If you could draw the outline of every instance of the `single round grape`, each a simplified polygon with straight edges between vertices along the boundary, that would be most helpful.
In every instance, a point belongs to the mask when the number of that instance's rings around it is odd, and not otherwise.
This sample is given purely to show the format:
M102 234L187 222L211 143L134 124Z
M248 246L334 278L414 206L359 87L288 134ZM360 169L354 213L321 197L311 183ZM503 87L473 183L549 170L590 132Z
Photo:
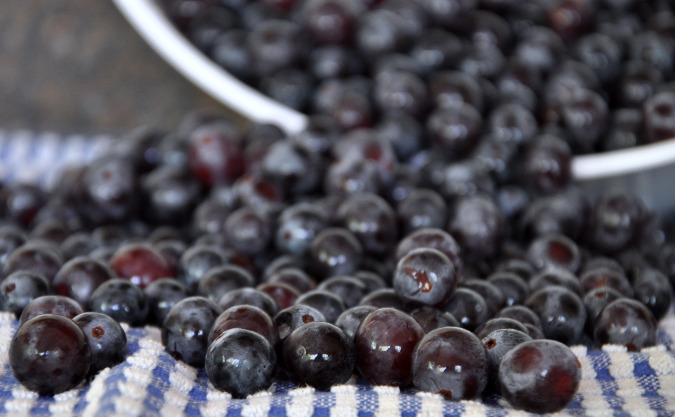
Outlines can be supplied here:
M91 351L91 364L88 373L89 377L96 375L101 370L118 364L124 361L127 354L127 338L125 332L118 322L106 314L94 312L85 312L73 318L73 320L82 330Z
M193 296L184 299L175 304L168 313L162 325L161 334L162 342L169 354L175 358L195 367L204 366L204 359L208 345L208 335L216 319L222 311L216 304L203 297Z
M519 330L508 328L501 328L492 331L481 338L487 354L489 363L489 374L488 389L499 392L499 382L498 377L500 364L505 354L519 344L526 341L534 339L526 333Z
M622 297L611 302L602 310L596 320L593 336L597 344L615 344L624 346L630 351L640 351L643 347L654 346L657 341L657 324L650 310L637 300Z
M9 363L14 375L20 383L30 390L42 395L54 395L74 388L84 380L90 367L91 357L91 351L84 334L77 324L69 318L51 314L45 314L33 318L25 323L17 330L9 344Z
M87 305L92 294L102 283L110 279L115 278L115 274L109 266L104 263L87 256L79 256L69 260L60 268L53 281L53 285L57 294L71 297L83 305Z
M539 317L544 335L548 338L553 339L571 345L582 342L587 314L585 307L580 297L570 290L564 287L558 286L551 286L537 291L528 298L525 305L534 311Z
M51 286L45 277L39 274L30 271L18 270L6 276L0 283L0 310L14 313L16 316L20 316L27 305L36 298L50 294L51 290Z
M76 301L66 296L54 295L46 295L35 298L27 304L19 318L19 324L20 326L32 318L45 314L53 314L63 316L71 319L77 315L84 312L83 307Z
M364 318L355 335L354 340L357 355L356 366L360 373L368 380L379 385L389 385L402 387L411 383L413 376L411 370L413 351L415 346L424 334L422 327L411 317L402 311L391 308L380 308L370 313Z
M435 249L422 247L411 251L398 261L393 278L393 286L398 296L407 303L420 304L439 307L445 304L452 296L459 280L459 274L451 260L441 252Z
M277 360L274 348L262 335L246 329L237 328L228 330L207 347L204 360L206 373L210 382L216 389L230 393L235 398L244 398L249 395L267 389L271 385L276 372Z
M334 385L345 383L351 376L355 368L356 356L352 339L338 327L326 322L310 322L297 328L284 340L282 349L283 365L292 380L299 384L307 384L321 391L328 391Z
M211 327L208 336L208 344L210 344L222 334L228 330L234 328L242 328L257 332L262 335L275 347L279 339L277 328L271 317L265 312L257 307L249 305L240 305L228 308L224 311L216 318Z
M418 389L442 394L445 398L457 401L465 399L474 399L481 395L487 384L489 363L485 349L479 338L474 334L464 329L457 327L444 327L429 332L419 341L413 352L412 359L413 384Z
M92 294L89 301L89 310L106 314L112 317L119 322L126 322L135 326L145 324L149 311L149 306L147 297L141 288L130 281L122 278L113 278L100 285Z
M533 340L521 343L505 354L500 364L498 375L501 393L508 402L516 408L535 413L552 413L563 409L571 402L579 387L582 374L581 364L572 351L562 343L552 340Z

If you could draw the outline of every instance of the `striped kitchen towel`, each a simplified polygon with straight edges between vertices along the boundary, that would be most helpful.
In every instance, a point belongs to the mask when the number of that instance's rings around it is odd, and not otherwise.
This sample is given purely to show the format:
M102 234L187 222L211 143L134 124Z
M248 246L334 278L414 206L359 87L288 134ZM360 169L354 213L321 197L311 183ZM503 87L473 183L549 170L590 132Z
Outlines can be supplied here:
M131 328L125 326L128 336L128 357L124 363L102 371L91 382L53 397L41 397L21 386L14 377L8 364L9 342L17 326L15 318L11 313L0 313L0 415L71 416L232 416L344 417L395 416L418 417L447 416L523 416L529 414L514 409L499 397L485 398L481 401L450 401L439 395L385 386L374 386L355 378L347 384L333 387L330 392L318 392L311 388L296 386L289 382L277 382L267 390L242 399L234 399L228 394L217 390L209 383L204 368L197 369L174 359L162 347L159 329L155 327ZM671 312L661 323L658 345L633 354L618 346L607 346L594 351L578 345L572 349L582 363L583 375L579 391L567 408L555 415L596 416L671 416L675 414L675 352L671 349L675 334L675 315Z

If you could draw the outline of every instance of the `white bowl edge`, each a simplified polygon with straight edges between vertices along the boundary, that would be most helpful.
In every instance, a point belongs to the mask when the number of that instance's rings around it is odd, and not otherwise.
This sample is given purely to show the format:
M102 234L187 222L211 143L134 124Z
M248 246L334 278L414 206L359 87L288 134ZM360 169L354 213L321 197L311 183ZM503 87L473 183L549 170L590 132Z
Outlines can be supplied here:
M253 121L274 123L289 134L301 132L307 125L307 116L291 109L271 99L240 81L213 62L187 40L173 25L153 0L112 0L127 20L148 44L161 56L189 80L203 90L227 106Z
M113 0L123 15L151 47L171 65L193 83L222 103L253 121L275 123L289 134L298 133L306 127L308 122L307 116L275 101L237 79L208 58L185 38L172 24L154 0ZM572 177L580 183L608 178L624 176L675 164L675 137L674 139L627 149L586 155L574 156L572 163Z

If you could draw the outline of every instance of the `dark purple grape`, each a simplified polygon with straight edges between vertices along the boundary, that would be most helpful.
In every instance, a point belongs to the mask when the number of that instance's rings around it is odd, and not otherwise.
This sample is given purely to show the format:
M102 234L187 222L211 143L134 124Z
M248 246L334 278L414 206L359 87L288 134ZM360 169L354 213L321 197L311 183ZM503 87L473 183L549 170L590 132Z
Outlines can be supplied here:
M652 97L645 101L643 108L644 127L645 139L648 142L655 142L675 137L675 124L673 121L673 115L675 115L675 92L671 91L664 91L656 94Z
M29 225L38 212L45 204L48 196L46 192L37 185L17 182L18 183L5 184L0 192L0 213L4 219L15 222L20 225L25 227Z
M79 193L78 199L82 214L93 224L100 224L124 221L128 219L136 212L139 201L137 197L139 187L132 161L118 155L108 155L100 157L85 167L81 177L78 189Z
M639 33L628 41L628 57L632 60L641 60L655 67L663 74L664 78L668 78L672 75L675 63L673 56L673 46L667 42L667 40L652 31L647 30Z
M624 192L611 192L603 195L597 200L592 209L586 234L590 244L596 249L607 254L615 253L625 248L633 242L642 224L644 209L642 201L637 197ZM616 222L617 217L623 219L621 222Z
M448 232L456 239L468 259L480 259L491 258L497 255L501 246L504 230L504 219L492 197L480 194L460 198L456 204L448 226Z
M132 243L121 246L115 253L110 262L112 268L118 277L127 279L134 284L144 288L153 281L160 278L175 276L175 272L166 259L155 249L150 245L139 243Z
M162 166L152 170L141 178L140 185L145 198L142 209L144 219L153 224L169 224L182 225L188 220L201 197L201 184L189 173L185 167Z
M127 353L127 338L124 330L117 321L105 314L93 312L85 312L74 317L73 320L80 328L84 334L91 352L91 362L88 373L89 378L93 376L103 369L114 366L121 363L125 360Z
M360 18L354 35L357 48L361 55L371 58L394 52L401 50L405 42L406 35L402 23L402 19L392 12L388 10L375 9L363 14Z
M461 272L463 264L461 253L461 249L455 238L445 231L439 228L425 228L414 231L400 240L396 248L395 255L397 262L414 249L423 248L430 248L438 250L448 257L452 262L457 272Z
M248 287L244 287L228 291L221 296L217 303L221 310L225 310L231 307L239 305L251 305L259 308L266 312L270 317L274 317L278 313L279 309L274 299L267 294L259 290Z
M427 89L425 82L421 77L412 72L404 71L382 71L375 77L373 89L373 97L375 104L380 112L401 112L419 118L427 112L429 101ZM405 96L406 100L400 100L400 96Z
M320 208L318 205L310 203L300 203L289 207L282 212L279 217L275 235L275 240L276 248L284 252L299 256L305 254L311 242L318 233L329 226L328 217Z
M382 288L371 292L360 301L360 305L373 306L379 308L383 308L385 307L398 309L399 311L409 312L417 306L412 306L402 300L393 288Z
M350 308L356 306L365 295L369 293L368 288L358 277L346 275L344 276L334 276L323 281L316 289L330 292L338 296L343 302L346 308Z
M149 311L148 299L143 291L140 287L128 280L120 278L114 278L106 281L97 287L90 297L88 306L90 311L107 314L119 322L125 322L133 326L145 325Z
M506 59L502 51L496 45L486 44L479 47L469 48L466 50L458 65L460 70L476 78L483 78L486 80L492 80L498 77L504 70L506 63Z
M445 327L431 331L421 338L414 350L412 360L413 385L418 389L441 394L446 398L454 401L475 399L480 396L487 385L489 364L485 349L479 338L472 333L464 329L456 327Z
M162 325L161 332L162 342L169 354L175 358L195 367L204 366L205 357L208 344L208 338L209 332L222 310L216 304L203 297L193 296L184 299L175 304L169 311Z
M623 295L611 287L596 287L585 294L582 300L587 311L586 330L591 336L595 328L595 325L597 318L605 307L610 303L615 300L623 297Z
M64 264L56 275L53 282L54 289L57 294L67 296L76 300L82 305L87 305L92 294L100 285L108 280L116 277L114 272L104 263L87 256L81 256L73 258Z
M414 348L424 334L423 329L413 318L400 310L389 308L380 308L370 313L364 318L355 335L354 340L356 351L356 365L358 370L367 380L379 385L390 385L402 387L409 385L412 381L412 360Z
M572 178L571 170L572 152L569 146L564 140L552 135L542 135L534 140L528 148L524 161L524 176L531 189L538 193L547 194L560 190L566 187Z
M434 307L424 306L416 309L410 312L410 316L414 318L422 327L425 333L425 334L438 328L445 327L460 327L458 320L450 313Z
M317 321L326 321L323 313L315 308L308 305L296 304L279 311L274 318L274 322L278 331L279 340L283 341L292 331L306 323Z
M614 344L624 346L631 352L639 351L644 347L654 346L657 342L657 324L650 310L637 300L622 297L611 302L602 310L596 320L593 335L595 342L601 345L606 344Z
M368 314L377 309L375 306L358 305L347 309L342 312L335 322L335 325L339 327L349 338L353 340L359 326L362 321Z
M537 135L539 128L534 115L526 108L520 105L513 103L504 103L491 111L488 121L488 131L490 135L498 141L514 144L518 146L526 145L531 143Z
M582 375L581 364L572 351L562 343L552 340L533 340L521 343L505 354L501 361L498 374L501 392L503 396L513 407L535 413L552 413L563 409L571 402L579 387Z
M576 240L585 229L588 216L589 203L586 195L577 188L569 188L551 196L538 199L530 204L525 210L521 219L520 230L526 240L530 241L534 237L550 233L559 233Z
M26 305L19 318L19 326L23 325L24 323L33 318L45 314L52 314L62 316L71 319L77 315L83 313L84 311L81 305L76 301L68 297L57 295L43 295L32 300Z
M284 68L260 79L258 89L267 96L279 103L298 111L305 111L311 99L314 85L312 77L304 71L292 67L290 68ZM305 179L316 178L312 170L306 170L307 176ZM300 181L304 182L312 183L308 181Z
M490 311L484 298L479 293L464 287L457 288L452 296L446 304L442 306L442 309L452 314L457 320L460 326L470 331L474 331L479 326L486 322L490 316Z
M296 301L296 305L307 305L317 309L323 314L327 322L334 323L342 312L347 308L343 300L337 295L326 290L316 289L302 294Z
M230 214L224 225L224 232L231 248L244 254L251 255L263 251L272 240L272 228L271 219L266 215L251 207L242 207Z
M29 241L14 250L7 258L4 267L3 274L6 276L17 270L28 270L43 275L50 283L53 282L55 276L63 264L62 258L58 251L48 244L43 242L38 242Z
M534 268L530 262L520 259L507 259L501 263L495 268L495 272L505 272L514 273L522 279L528 281L535 273Z
M578 277L568 270L554 267L550 267L539 272L532 277L528 283L529 284L530 292L533 293L541 289L555 285L562 286L572 291L580 297L584 296L585 292Z
M256 332L262 335L269 341L272 346L275 346L279 340L279 335L275 324L267 313L257 307L249 305L237 305L229 308L223 311L215 320L212 325L208 334L208 346L221 335L231 328L242 328Z
M349 197L338 207L337 216L342 227L351 232L360 242L365 253L379 256L389 252L398 235L397 230L397 222L395 214L390 205L382 198L377 195L369 193L361 193Z
M312 241L308 250L308 259L310 271L319 279L337 275L347 275L352 273L359 269L363 255L363 249L357 238L350 232L343 228L327 228L320 232Z
M511 329L520 331L527 334L528 333L527 329L524 324L514 319L505 317L496 317L488 320L484 323L475 329L474 332L480 339L484 338L494 331L501 329Z
M569 345L573 345L581 342L583 338L585 325L587 314L585 307L580 297L570 290L564 287L558 286L551 286L539 290L531 295L526 302L526 306L536 313L539 317L543 332L546 338L556 340Z
M347 382L355 369L356 356L353 342L351 338L337 326L324 322L310 322L297 328L283 341L282 354L284 368L294 382L298 384L311 386L321 391L329 391L332 386Z
M9 344L9 364L14 375L20 383L30 390L36 392L40 395L55 395L74 388L83 381L89 370L92 354L84 334L77 324L70 319L59 315L46 314L34 318L28 321L17 330Z
M196 292L200 282L203 278L211 269L222 267L228 264L227 253L222 249L213 245L199 244L194 244L182 253L180 257L176 275L179 280L186 284L191 292Z
M0 227L0 265L4 266L9 256L18 248L26 242L27 238L26 234L20 227L12 225L4 225Z
M171 307L181 300L189 296L189 292L186 285L174 278L161 278L147 285L143 290L148 302L149 308L147 319L148 323L159 326L162 324Z
M540 236L530 242L527 251L527 260L539 270L551 267L562 268L575 274L580 267L582 259L581 253L577 244L567 236L559 234L549 234Z
M462 105L467 104L480 111L484 109L484 101L483 92L479 83L474 77L459 71L439 71L429 75L429 91L433 102L437 108L460 108Z
M673 297L673 290L669 279L659 270L652 268L644 268L637 273L633 280L634 298L640 301L649 308L657 321L661 320L667 313L671 305Z
M276 372L277 360L273 346L261 335L252 331L238 328L230 330L224 333L217 339L209 345L204 357L205 368L209 380L216 389L230 393L235 398L243 398L250 394L267 389L272 383L273 378Z
M548 28L541 26L535 26L530 29L526 38L520 41L513 52L513 56L530 66L542 72L547 73L552 71L558 65L564 51L564 45L563 41L555 32Z
M33 300L39 297L47 295L51 293L51 286L45 277L39 274L28 271L18 270L5 277L0 283L0 310L14 313L17 317L21 316L24 309Z
M473 28L469 36L471 42L475 47L480 48L486 45L491 45L497 47L504 52L508 50L511 46L513 34L508 21L496 13L480 10L476 10L471 13L470 17L473 22Z
M494 180L490 174L489 167L478 159L468 158L451 164L441 163L435 170L432 166L430 174L432 180L432 184L439 189L440 194L451 204L460 198L479 193L493 194L496 187Z
M421 229L432 228L441 229L446 225L447 219L447 206L442 196L433 190L418 188L411 191L396 207L396 213L401 235L406 236L413 232Z
M215 266L207 270L198 281L197 288L197 294L206 297L215 302L219 300L222 295L229 291L240 288L255 286L255 279L251 273L244 268L230 264Z
M459 280L459 273L450 259L441 252L432 248L423 247L410 251L398 261L393 278L393 285L397 294L404 302L412 304L420 304L438 307L445 304L453 294Z
M504 271L497 271L490 275L487 279L488 282L500 289L505 299L505 305L508 306L523 304L530 294L529 286L525 280L515 273Z
M481 114L470 104L463 103L457 107L439 108L435 109L428 117L426 123L426 128L429 138L442 154L449 159L460 159L468 154L478 143L481 132L483 120Z
M351 3L347 1L335 0L321 0L305 4L301 9L301 20L303 27L311 37L312 41L318 44L340 44L347 43L352 39L357 21L356 11Z
M599 266L585 269L580 275L579 280L584 292L586 293L595 288L602 287L609 287L615 289L624 296L631 297L634 295L632 285L626 276L623 271L618 271L608 267Z
M257 286L256 289L269 295L275 302L280 310L288 307L294 304L300 295L300 292L290 285L282 283L264 283Z
M533 311L529 308L523 305L511 305L513 306L508 306L499 311L494 317L500 317L511 318L525 325L533 325L541 329L541 323L538 315Z
M99 244L93 240L89 232L80 231L78 232L73 232L63 240L59 246L59 248L65 260L69 260L79 256L86 256L99 247Z
M301 294L316 288L316 283L304 270L294 267L288 266L286 267L282 267L271 273L265 281L268 283L281 283L286 284L296 289Z
M488 385L486 389L499 392L499 381L498 377L500 364L505 354L519 344L526 341L533 340L533 338L529 336L527 332L524 332L510 328L500 328L492 331L488 334L482 337L481 340L488 356L489 368L488 372L489 376Z
M460 287L468 288L480 294L485 300L488 306L490 312L490 316L493 316L504 307L506 301L504 295L500 289L486 280L478 278L466 278L459 283Z
M230 121L219 119L221 120L195 126L189 134L187 154L188 165L191 173L203 184L208 187L224 182L230 182L237 178L243 172L243 160L241 156L242 150L239 142L240 138L238 133Z
M472 20L466 17L476 6L476 2L464 0L423 0L419 2L427 12L433 21L438 25L451 32L460 34L467 33L472 29Z

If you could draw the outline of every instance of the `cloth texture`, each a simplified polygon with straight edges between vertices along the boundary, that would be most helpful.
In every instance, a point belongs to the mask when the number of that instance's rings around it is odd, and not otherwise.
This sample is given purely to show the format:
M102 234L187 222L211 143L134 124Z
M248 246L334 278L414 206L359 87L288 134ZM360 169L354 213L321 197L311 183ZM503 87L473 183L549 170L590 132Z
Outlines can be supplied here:
M83 383L78 388L50 397L41 397L20 385L13 375L8 363L9 343L18 323L12 313L0 313L0 415L70 416L151 416L256 417L260 416L307 417L381 417L392 416L421 417L444 416L524 416L530 414L514 409L498 396L472 401L450 401L437 394L418 392L412 389L371 385L355 377L346 384L334 387L328 392L320 392L308 387L298 387L289 382L274 383L268 390L252 395L245 399L234 399L228 394L217 390L210 384L203 368L197 369L174 359L164 349L158 327L130 328L124 325L128 338L128 357L122 364L103 370L89 383ZM566 409L556 414L562 416L671 416L675 414L675 353L672 349L675 338L675 316L671 313L660 323L659 344L636 353L628 352L622 347L608 345L594 351L578 345L572 348L582 365L582 379L578 393Z
M163 348L160 330L156 327L132 328L124 325L128 338L128 357L122 364L102 371L90 382L53 397L41 397L21 386L13 375L8 362L9 345L18 323L14 314L2 312L0 316L0 416L33 416L203 416L260 417L264 416L369 417L403 416L410 417L455 416L524 416L530 414L514 409L498 396L475 401L448 401L439 395L394 387L374 386L356 377L344 385L333 387L330 392L318 392L311 388L296 386L289 382L274 383L268 390L240 400L217 390L209 383L204 369L196 369L172 358ZM567 408L555 415L568 416L675 416L675 316L671 310L659 324L659 345L634 353L627 352L624 347L607 345L600 349L588 349L582 346L572 347L582 365L582 381L578 392ZM87 162L112 139L104 136L93 138L0 131L0 177L7 181L29 181L52 187L61 169L73 162Z

